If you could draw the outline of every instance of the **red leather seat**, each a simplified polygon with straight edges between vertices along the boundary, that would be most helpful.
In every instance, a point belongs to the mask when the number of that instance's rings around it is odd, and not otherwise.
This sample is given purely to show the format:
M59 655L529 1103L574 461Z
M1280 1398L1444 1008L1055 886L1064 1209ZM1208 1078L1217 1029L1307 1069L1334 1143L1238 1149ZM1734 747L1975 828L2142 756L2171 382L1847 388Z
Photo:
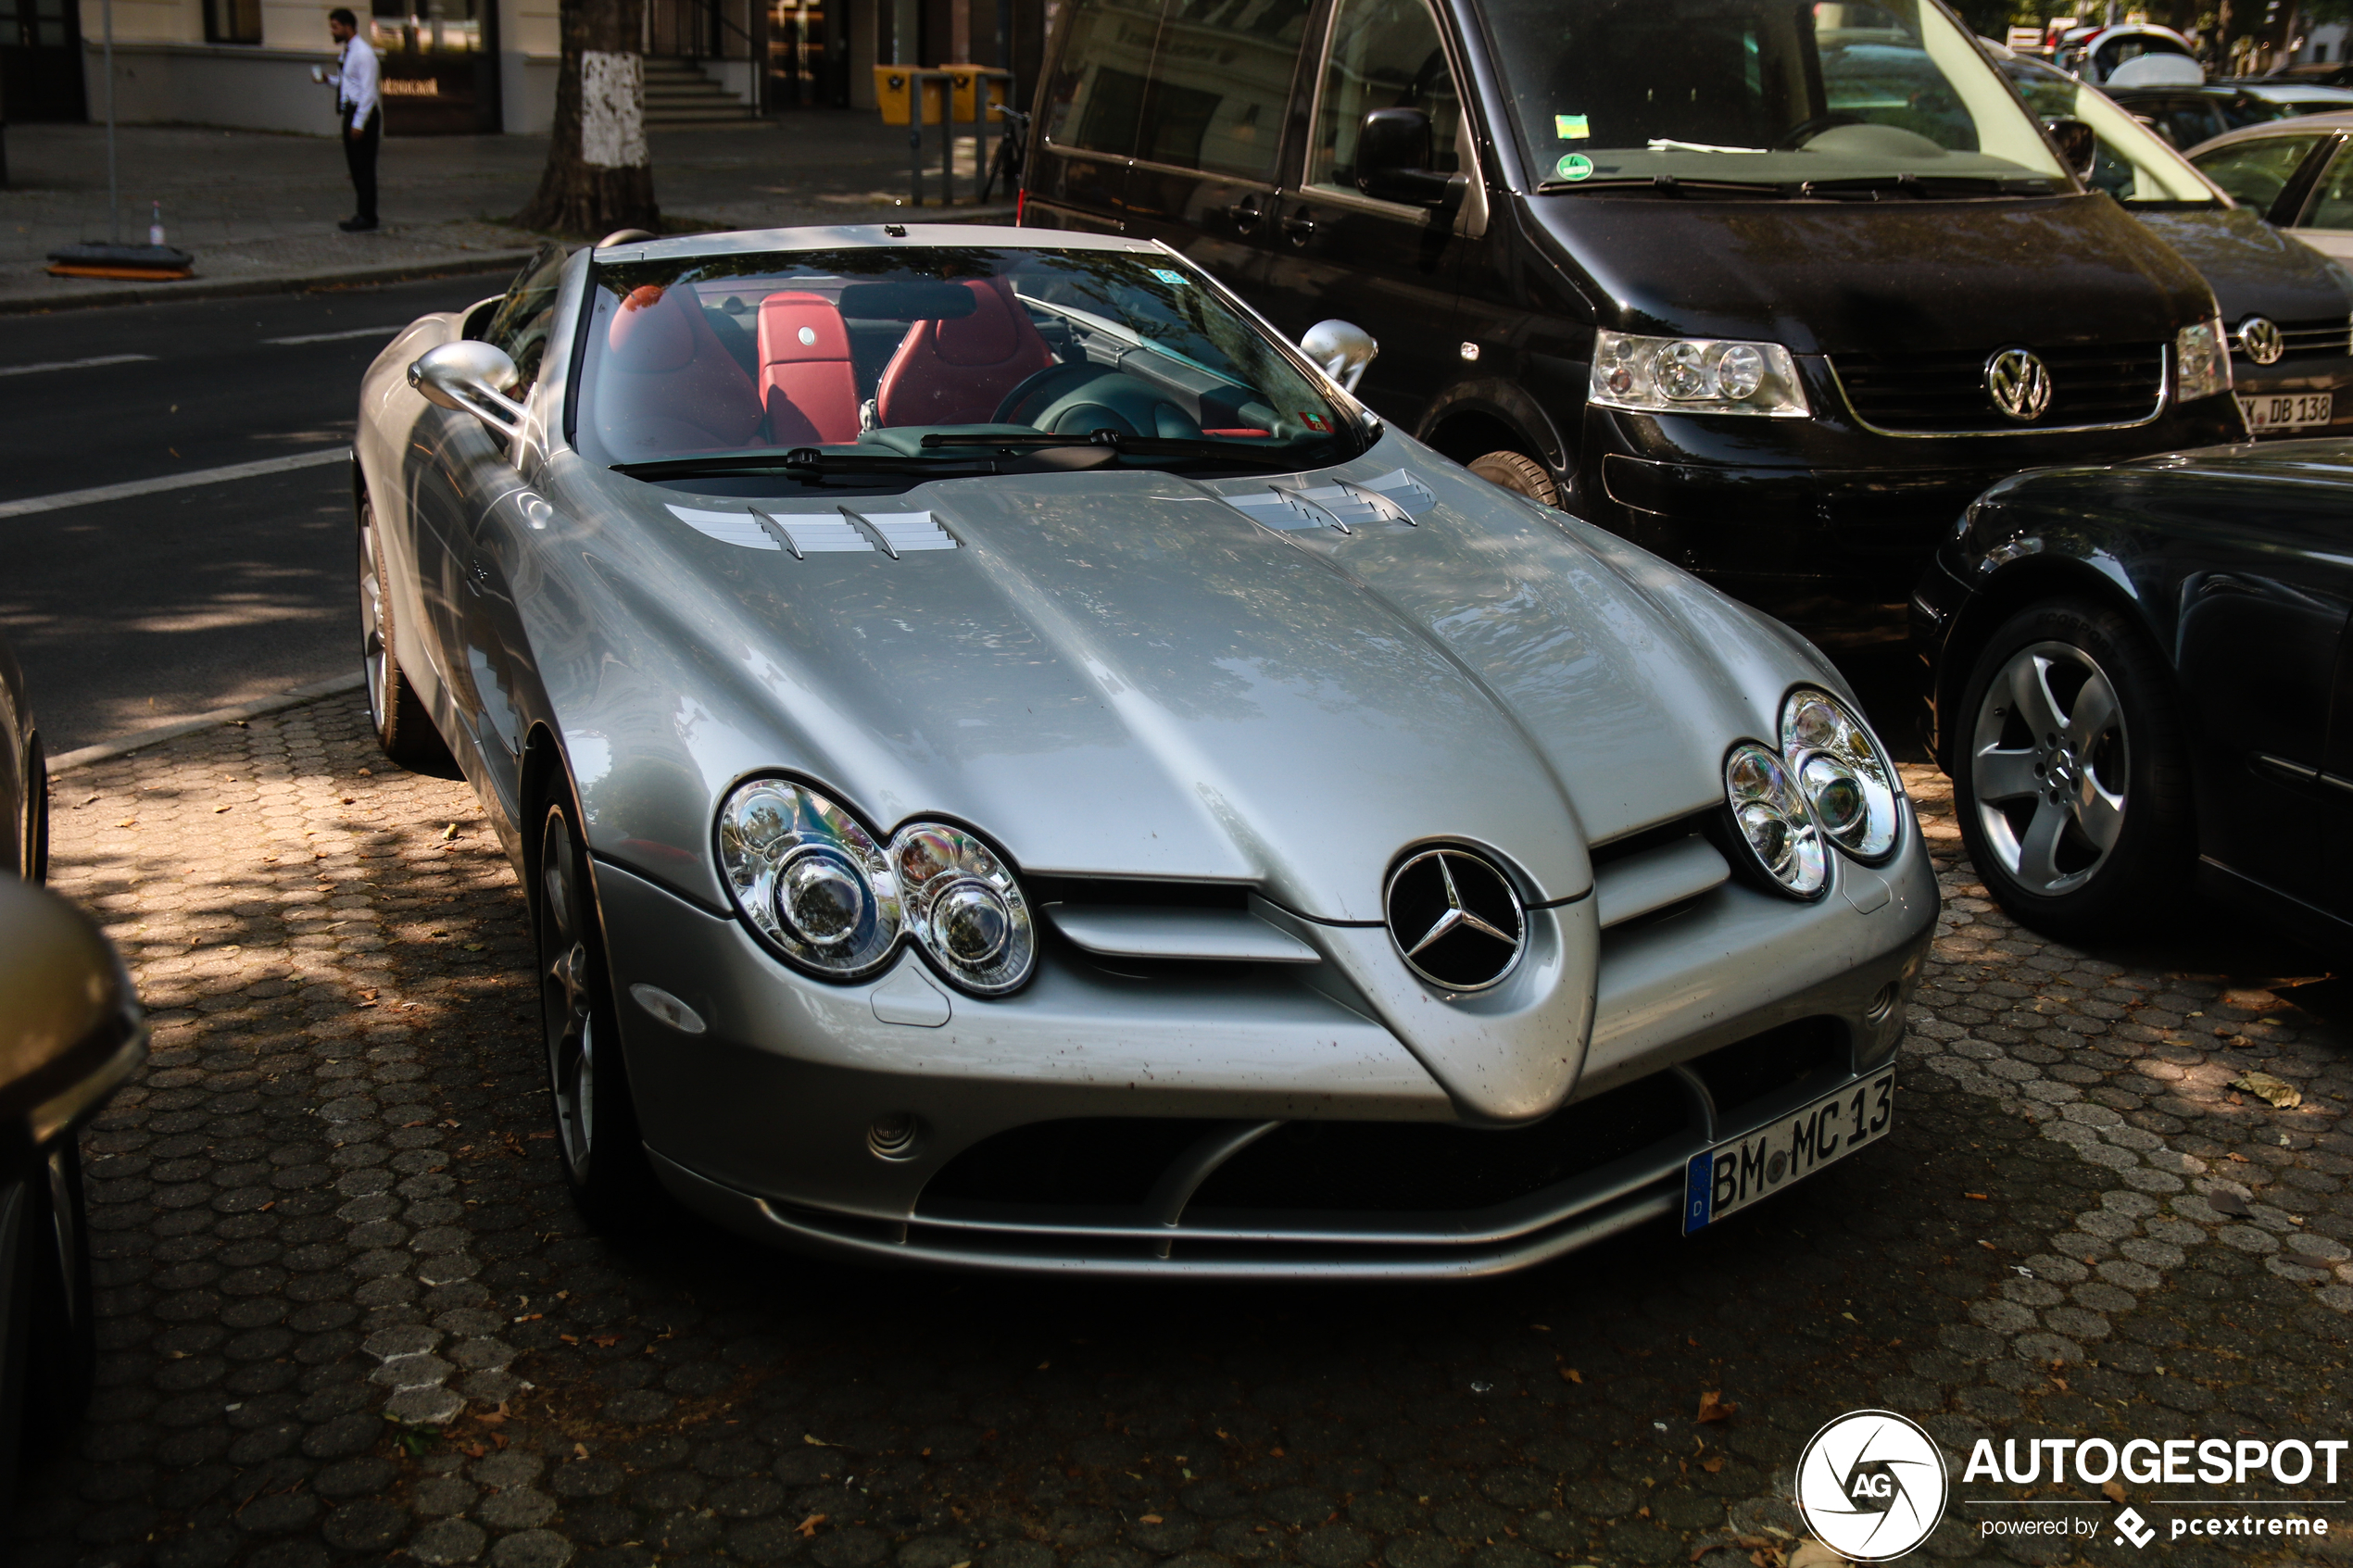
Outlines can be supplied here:
M877 390L877 423L887 426L989 422L1007 394L1027 377L1056 363L1055 358L1013 295L1009 279L966 280L963 285L975 295L975 309L970 316L916 320L886 369Z
M764 400L772 441L784 446L855 442L859 432L859 399L847 330L837 307L825 297L810 293L786 292L767 295L760 307L758 332L761 393Z
M684 451L726 449L757 444L762 417L761 395L709 325L690 289L648 284L625 295L608 330L608 349L598 383L597 426L606 448L624 458L646 458Z

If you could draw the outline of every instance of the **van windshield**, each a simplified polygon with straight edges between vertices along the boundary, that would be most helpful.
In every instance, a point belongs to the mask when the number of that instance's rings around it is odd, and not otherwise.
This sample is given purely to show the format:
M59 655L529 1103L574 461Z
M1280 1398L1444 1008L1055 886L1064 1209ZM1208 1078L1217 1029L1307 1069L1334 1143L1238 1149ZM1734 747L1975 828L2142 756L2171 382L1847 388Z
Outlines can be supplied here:
M1674 181L1771 185L1902 182L1907 187L2025 194L2069 189L2071 182L2038 128L1962 27L1931 0L1800 3L1780 0L1489 0L1492 43L1541 189L1568 191Z
M2097 144L2095 161L2084 182L2128 207L2222 207L2226 201L2183 157L2135 118L2097 90L2040 61L2012 56L2001 68L2036 115L2048 119L2077 118L2092 125Z

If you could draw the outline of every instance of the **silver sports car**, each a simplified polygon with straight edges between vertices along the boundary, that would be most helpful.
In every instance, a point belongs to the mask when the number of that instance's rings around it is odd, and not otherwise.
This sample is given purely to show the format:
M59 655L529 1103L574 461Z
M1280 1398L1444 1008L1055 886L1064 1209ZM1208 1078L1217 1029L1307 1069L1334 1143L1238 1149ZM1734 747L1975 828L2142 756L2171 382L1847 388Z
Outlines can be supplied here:
M357 451L359 573L370 697L384 750L409 767L461 769L495 821L533 900L553 1110L568 1179L592 1219L640 1214L655 1187L749 1236L865 1258L1142 1275L1468 1276L1526 1266L1648 1220L1705 1227L1887 1133L1906 996L1932 928L1937 893L1900 784L1834 671L1798 637L1617 538L1488 485L1389 428L1343 387L1371 340L1332 322L1295 348L1203 272L1155 244L1019 230L899 225L616 241L537 260L502 298L415 321L366 375ZM1743 348L1694 341L1661 358L1661 376L1741 375Z

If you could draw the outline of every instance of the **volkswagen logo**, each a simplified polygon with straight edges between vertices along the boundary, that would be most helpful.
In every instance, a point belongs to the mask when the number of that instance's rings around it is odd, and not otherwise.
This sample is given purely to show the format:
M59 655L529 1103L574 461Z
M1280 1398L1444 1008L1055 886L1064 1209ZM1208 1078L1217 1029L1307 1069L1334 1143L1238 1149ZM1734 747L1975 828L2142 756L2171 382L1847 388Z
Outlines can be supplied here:
M2284 335L2280 328L2271 320L2260 316L2250 316L2240 326L2236 333L2241 350L2257 364L2266 366L2276 363L2284 355L2285 347Z
M2011 347L1995 352L1984 365L1985 386L1996 408L2014 420L2027 423L2038 419L2048 409L2053 389L2047 368L2036 355L2022 347Z
M1486 859L1463 849L1447 847L1424 850L1406 859L1389 878L1384 902L1390 932L1408 967L1420 978L1445 992L1480 992L1500 983L1515 968L1525 944L1526 923L1522 902L1503 872Z

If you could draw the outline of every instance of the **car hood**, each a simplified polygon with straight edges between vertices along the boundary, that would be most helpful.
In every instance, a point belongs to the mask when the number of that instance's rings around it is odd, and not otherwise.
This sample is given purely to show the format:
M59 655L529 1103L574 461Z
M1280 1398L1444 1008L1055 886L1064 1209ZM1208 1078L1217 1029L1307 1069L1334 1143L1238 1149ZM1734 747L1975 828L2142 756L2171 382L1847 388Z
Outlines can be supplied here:
M2244 208L2220 208L2136 212L2134 216L2207 277L2224 321L2233 328L2250 315L2261 315L2280 323L2346 317L2353 308L2345 270L2332 259Z
M2208 287L2190 265L2103 195L1994 201L1705 201L1597 194L1545 194L1526 199L1527 220L1572 270L1586 277L1604 324L1628 331L1774 340L1800 352L1890 352L1981 348L1992 340L2040 345L2169 341L2178 325L2207 314Z
M916 816L946 816L981 830L1026 873L1247 883L1290 911L1321 922L1378 922L1386 872L1412 846L1440 840L1486 846L1517 870L1531 903L1578 899L1592 884L1586 847L1719 801L1721 757L1734 739L1768 734L1790 681L1836 679L1795 636L1621 541L1496 490L1393 433L1356 463L1310 475L1204 484L1153 470L949 481L853 504L870 513L925 511L956 547L790 554L764 542L745 501L659 488L560 458L546 479L610 607L537 605L539 665L563 724L597 849L724 906L710 851L715 804L745 774L779 770L806 775L884 834ZM1312 522L1265 505L1276 482L1317 490L1345 480L1402 501L1335 529L1355 498ZM798 499L762 503L786 524L840 514Z

